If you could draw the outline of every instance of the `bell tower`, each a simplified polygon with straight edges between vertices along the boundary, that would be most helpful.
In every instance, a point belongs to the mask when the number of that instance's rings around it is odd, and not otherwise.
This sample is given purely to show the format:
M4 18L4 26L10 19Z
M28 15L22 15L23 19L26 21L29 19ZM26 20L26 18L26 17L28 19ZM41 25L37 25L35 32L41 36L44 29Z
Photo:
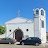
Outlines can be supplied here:
M35 37L39 37L42 41L42 43L46 43L46 16L45 11L42 7L41 9L37 8L32 10L34 11L34 35Z

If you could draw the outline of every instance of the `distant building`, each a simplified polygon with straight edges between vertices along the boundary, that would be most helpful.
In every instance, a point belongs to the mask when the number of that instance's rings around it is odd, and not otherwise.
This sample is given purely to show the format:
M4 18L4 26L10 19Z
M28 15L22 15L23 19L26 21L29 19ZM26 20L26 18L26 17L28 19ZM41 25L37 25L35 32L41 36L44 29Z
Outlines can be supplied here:
M48 32L46 32L46 38L48 42Z
M32 10L34 11L34 20L31 20L20 17L18 17L5 23L6 28L7 32L6 33L6 37L13 38L17 40L18 41L19 41L23 38L30 37L39 37L42 41L42 43L46 43L46 16L45 11L42 7L41 9L37 8Z

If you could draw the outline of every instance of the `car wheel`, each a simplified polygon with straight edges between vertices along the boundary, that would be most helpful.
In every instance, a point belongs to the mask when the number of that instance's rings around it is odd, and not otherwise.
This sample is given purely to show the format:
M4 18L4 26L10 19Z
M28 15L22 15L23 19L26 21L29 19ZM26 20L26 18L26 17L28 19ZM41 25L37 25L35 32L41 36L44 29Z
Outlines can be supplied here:
M20 43L23 45L24 45L24 42Z
M35 46L39 46L39 43L35 43Z
M9 44L11 44L10 41Z

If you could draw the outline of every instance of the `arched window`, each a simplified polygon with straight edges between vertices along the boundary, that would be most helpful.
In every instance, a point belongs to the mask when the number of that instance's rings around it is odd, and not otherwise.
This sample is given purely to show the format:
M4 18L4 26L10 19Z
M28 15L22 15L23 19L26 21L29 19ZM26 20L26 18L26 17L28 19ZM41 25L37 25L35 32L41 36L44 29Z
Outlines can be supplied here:
M44 12L45 11L41 10L41 15L44 15Z
M39 13L39 10L36 10L36 15L40 14Z

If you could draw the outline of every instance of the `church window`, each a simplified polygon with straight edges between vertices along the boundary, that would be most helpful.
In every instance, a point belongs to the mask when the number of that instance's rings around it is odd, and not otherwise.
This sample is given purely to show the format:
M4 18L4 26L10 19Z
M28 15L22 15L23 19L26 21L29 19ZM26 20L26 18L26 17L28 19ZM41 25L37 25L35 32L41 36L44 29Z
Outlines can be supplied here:
M44 12L45 11L41 10L41 15L44 15Z
M10 32L12 31L10 30L9 30Z
M42 21L42 28L44 28L44 21Z
M40 14L39 13L39 10L36 10L36 15Z
M28 31L28 29L25 30Z

